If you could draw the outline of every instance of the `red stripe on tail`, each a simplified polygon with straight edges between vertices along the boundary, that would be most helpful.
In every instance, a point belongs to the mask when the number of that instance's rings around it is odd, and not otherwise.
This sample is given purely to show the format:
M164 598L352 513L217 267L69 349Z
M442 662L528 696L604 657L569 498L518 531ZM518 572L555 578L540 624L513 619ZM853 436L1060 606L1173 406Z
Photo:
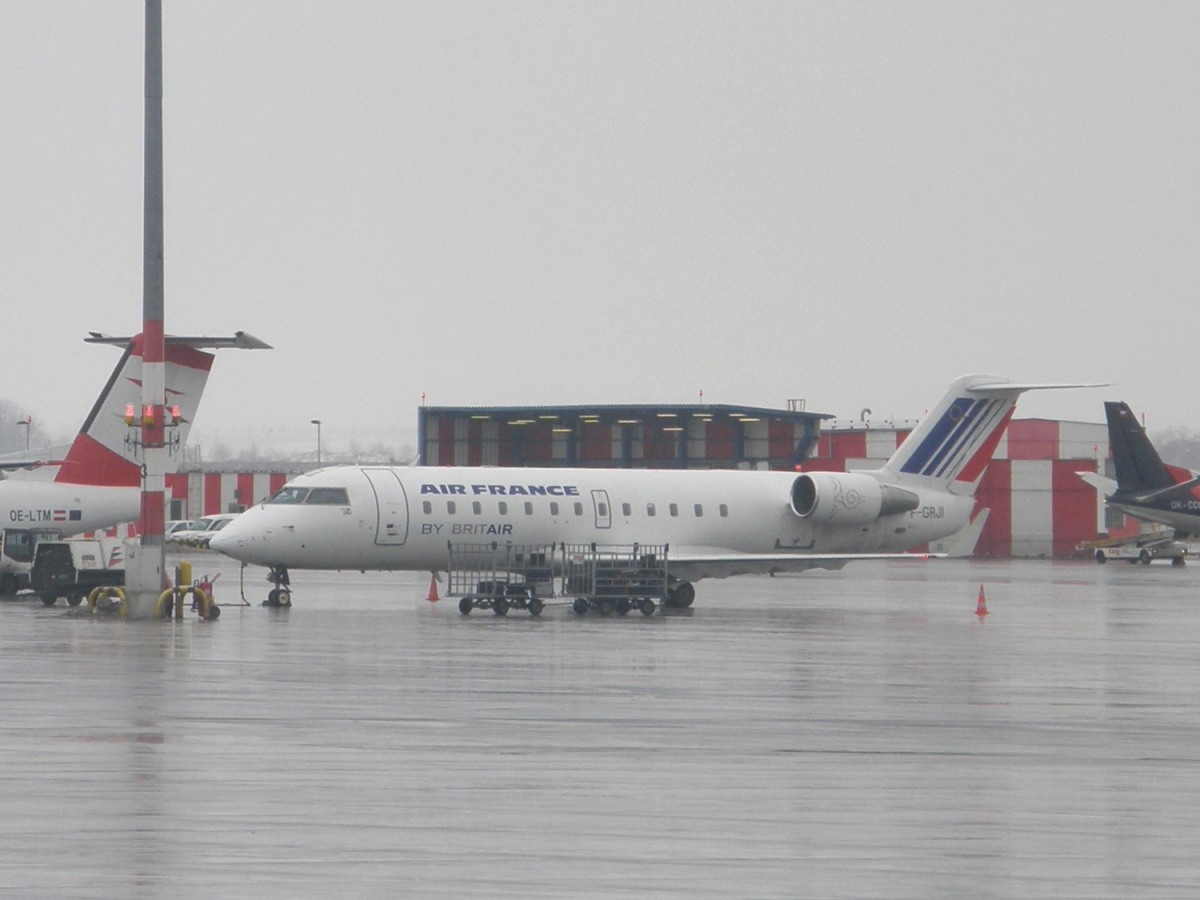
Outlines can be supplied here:
M140 467L107 448L86 434L78 434L55 478L56 483L127 487L141 487Z
M956 481L968 483L974 483L983 473L991 459L1015 411L1015 405L1010 407L1000 423L987 438L976 453L967 463L956 477Z

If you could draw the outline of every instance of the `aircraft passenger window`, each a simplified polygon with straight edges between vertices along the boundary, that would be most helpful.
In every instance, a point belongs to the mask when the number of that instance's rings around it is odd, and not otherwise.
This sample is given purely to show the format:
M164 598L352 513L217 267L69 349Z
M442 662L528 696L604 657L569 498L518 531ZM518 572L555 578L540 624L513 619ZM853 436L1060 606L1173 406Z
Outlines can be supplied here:
M557 516L559 513L559 504L556 502L550 502L550 511L552 515Z
M472 501L472 510L475 515L480 515L482 510L480 501Z
M727 504L723 503L719 505L719 513L721 517L728 517L729 511Z
M651 517L656 516L656 508L654 503L647 503L647 515Z
M702 504L694 504L694 513L697 518L703 517L703 508Z
M450 516L456 514L456 505L455 501L447 501L447 512Z
M310 504L349 506L347 491L343 488L313 488L309 493L305 503Z
M504 501L499 501L498 506L498 510L500 515L505 516L508 514L508 504Z
M583 516L583 504L580 502L574 502L574 512L576 516Z
M678 505L675 503L671 503L669 506L669 514L673 517L677 517L679 513L678 509Z
M309 491L307 488L299 487L291 487L285 486L278 491L265 502L276 504L296 504L303 503Z
M629 518L632 514L631 504L627 503L622 503L622 515Z
M526 501L524 504L524 509L526 516L532 516L534 511L532 502Z
M427 500L423 502L423 513L427 515L432 513L432 502Z

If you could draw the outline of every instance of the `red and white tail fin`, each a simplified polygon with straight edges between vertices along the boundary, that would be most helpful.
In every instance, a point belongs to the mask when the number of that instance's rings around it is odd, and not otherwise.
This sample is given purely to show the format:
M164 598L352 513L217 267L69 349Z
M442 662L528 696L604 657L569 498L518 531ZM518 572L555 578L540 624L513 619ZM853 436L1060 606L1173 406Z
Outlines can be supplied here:
M142 406L142 335L135 335L127 345L125 351L73 443L55 478L55 482L86 485L139 487L141 483L141 452L132 439L140 438L140 430L126 424L127 409L138 413ZM184 343L168 339L165 348L165 405L169 409L179 406L179 423L175 430L181 448L185 443L215 356Z

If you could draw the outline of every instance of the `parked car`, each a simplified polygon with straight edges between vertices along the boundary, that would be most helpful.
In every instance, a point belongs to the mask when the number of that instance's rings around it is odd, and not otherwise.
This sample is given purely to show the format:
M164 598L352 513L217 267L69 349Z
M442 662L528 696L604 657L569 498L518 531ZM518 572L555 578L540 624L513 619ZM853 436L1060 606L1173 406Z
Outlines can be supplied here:
M176 535L181 532L201 530L202 526L200 519L190 519L186 520L173 520L168 522L164 535L166 542L177 541Z
M196 528L177 531L169 539L175 543L196 548L207 548L209 541L213 535L238 516L234 514L222 514L202 518L198 522Z

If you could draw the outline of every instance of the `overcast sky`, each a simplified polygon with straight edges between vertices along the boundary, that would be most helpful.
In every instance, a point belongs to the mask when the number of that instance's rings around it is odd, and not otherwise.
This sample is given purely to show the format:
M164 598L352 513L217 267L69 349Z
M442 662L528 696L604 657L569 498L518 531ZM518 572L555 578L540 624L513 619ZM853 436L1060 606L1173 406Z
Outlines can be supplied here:
M174 333L254 333L278 349L220 354L191 441L280 448L314 441L310 419L322 418L325 446L411 440L423 391L431 404L694 402L776 405L804 397L810 409L854 418L866 406L878 417L920 416L956 375L983 371L1025 381L1114 381L1114 388L1024 397L1017 414L1103 422L1103 399L1126 399L1154 428L1200 426L1197 376L1200 263L1200 4L1190 3L437 3L166 1L164 15L167 331ZM133 333L142 323L143 3L6 0L0 6L0 250L3 359L0 392L59 435L75 432L116 359L116 350L81 343L88 330Z

